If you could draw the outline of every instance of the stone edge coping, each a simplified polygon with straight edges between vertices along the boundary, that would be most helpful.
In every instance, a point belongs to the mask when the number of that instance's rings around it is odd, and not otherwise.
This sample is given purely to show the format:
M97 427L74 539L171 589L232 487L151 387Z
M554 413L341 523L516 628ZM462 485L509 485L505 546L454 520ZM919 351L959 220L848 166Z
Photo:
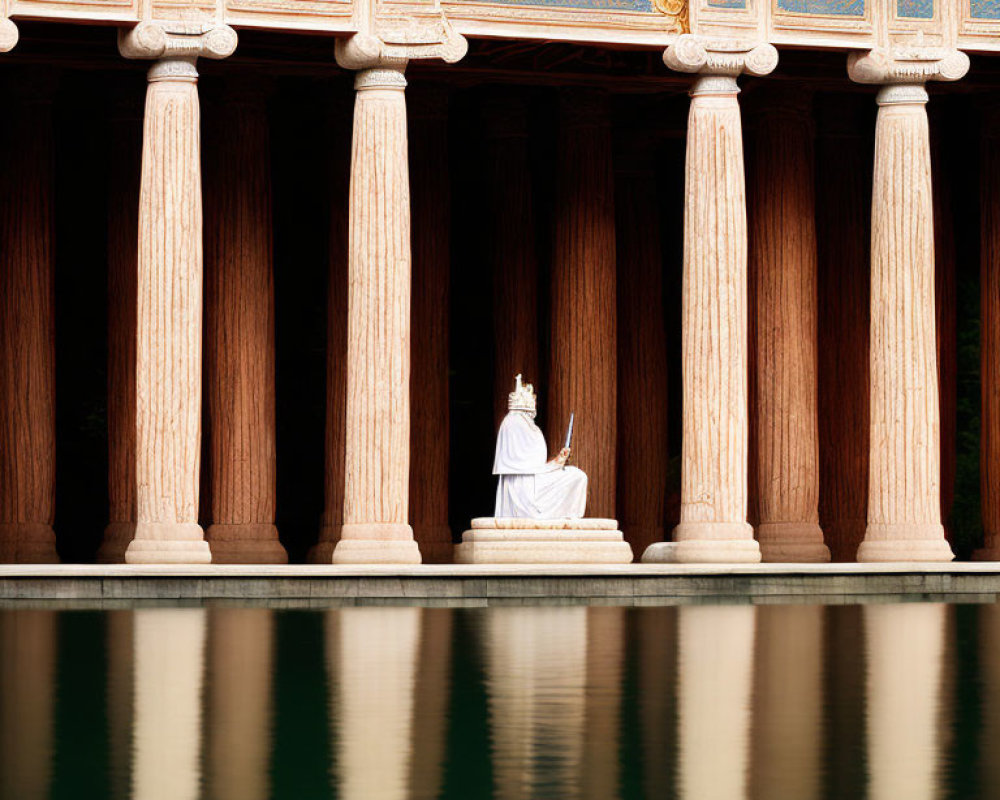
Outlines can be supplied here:
M875 564L844 563L824 564L794 563L744 564L565 564L432 564L410 565L388 564L354 565L252 565L218 564L197 565L175 564L138 565L134 564L97 565L89 564L57 564L0 565L0 578L222 578L272 578L277 579L386 577L397 578L564 577L596 577L631 578L662 577L749 576L764 578L772 576L873 576L897 574L920 575L1000 575L1000 562L953 562L949 563L894 562Z

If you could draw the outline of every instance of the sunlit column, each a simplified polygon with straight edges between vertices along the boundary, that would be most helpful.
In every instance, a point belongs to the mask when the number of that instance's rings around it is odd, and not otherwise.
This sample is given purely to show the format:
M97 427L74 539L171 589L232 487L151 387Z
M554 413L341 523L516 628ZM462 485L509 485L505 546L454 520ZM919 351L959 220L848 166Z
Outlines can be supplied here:
M751 795L762 800L811 800L820 798L821 761L823 738L823 607L818 605L762 605L757 608L757 632L752 740Z
M642 558L646 561L700 562L759 562L760 550L747 521L748 450L747 223L741 113L739 108L737 77L744 71L757 75L769 74L777 64L777 51L770 43L734 50L732 45L685 33L665 52L664 61L671 69L698 74L690 92L687 138L682 307L682 426L681 515L671 543L652 544Z
M905 62L895 62L883 53L851 54L848 71L854 81L879 84L873 189L871 267L871 402L868 518L865 538L857 553L858 561L949 561L954 558L941 526L939 412L934 293L935 251L929 132L926 105L929 99L924 84L929 79L955 80L965 75L970 61L962 52L929 51L909 53Z
M405 800L409 792L409 781L413 756L412 743L416 685L423 609L412 607L355 607L328 611L327 654L331 683L331 718L336 726L333 736L336 743L334 781L338 796L345 798L381 798L385 800Z
M48 798L52 778L54 746L53 735L54 719L57 616L52 610L0 610L0 797L16 799Z
M581 770L584 747L587 682L587 609L582 607L494 607L485 610L484 634L485 672L495 793L496 800L516 800L543 792L569 800L582 797Z
M753 156L755 180L751 183L749 259L756 313L755 365L757 462L754 470L759 517L757 535L763 561L827 561L831 558L818 521L819 485L819 453L817 399L817 252L815 210L812 94L800 89L769 92L761 96Z
M442 86L415 88L410 101L413 226L413 274L411 300L413 357L410 390L412 421L410 436L411 461L409 478L410 520L424 563L451 563L453 550L452 535L448 523L449 477L449 386L450 182L448 158L448 94Z
M225 58L236 49L236 32L224 25L195 36L168 34L158 23L143 23L119 35L119 50L127 58L156 59L148 74L143 136L142 167L139 202L136 361L136 533L124 556L129 563L207 563L212 559L198 519L201 434L202 330L202 204L200 148L200 112L196 63L197 57Z
M942 668L948 607L941 603L870 604L864 608L867 664L866 696L869 788L868 797L872 800L928 800L939 797L940 779L939 767L941 744L939 713L942 696Z
M7 79L13 95L0 141L0 562L58 563L54 531L56 435L55 400L55 329L53 191L53 145L50 77L16 71Z
M154 608L134 610L134 711L132 757L132 800L196 800L200 797L201 769L202 698L206 629L206 611L201 608Z
M751 708L756 610L753 606L681 606L678 611L678 757L677 780L681 799L725 798L735 800L747 797L750 758Z
M272 681L273 611L262 608L220 608L209 611L208 679L207 708L208 713L206 770L209 792L213 800L264 800L269 797L269 775L272 722Z

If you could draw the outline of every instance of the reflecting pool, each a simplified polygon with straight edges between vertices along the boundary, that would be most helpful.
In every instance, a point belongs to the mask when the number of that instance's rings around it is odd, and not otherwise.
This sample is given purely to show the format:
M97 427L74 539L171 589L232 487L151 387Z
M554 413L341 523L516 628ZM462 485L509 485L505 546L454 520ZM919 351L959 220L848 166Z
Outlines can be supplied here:
M694 605L634 608L571 605L438 608L376 606L284 611L260 607L143 607L106 611L13 607L0 610L0 798L133 798L137 800L394 799L668 798L742 800L1000 798L1000 607L935 603L874 603L861 606L783 605Z

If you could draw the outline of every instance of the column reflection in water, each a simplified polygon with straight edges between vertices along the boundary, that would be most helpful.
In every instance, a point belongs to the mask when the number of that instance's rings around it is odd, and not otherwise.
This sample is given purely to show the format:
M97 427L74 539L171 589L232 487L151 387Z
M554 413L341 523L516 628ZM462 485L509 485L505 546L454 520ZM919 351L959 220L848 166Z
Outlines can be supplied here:
M327 611L327 657L331 688L331 722L333 729L334 748L332 773L337 797L347 800L394 800L407 798L411 762L415 690L423 609L408 607L357 607Z
M134 610L134 661L134 696L132 800L197 800L200 791L201 709L206 627L206 610L201 608L156 608Z
M569 800L580 797L580 767L584 749L584 729L586 698L587 626L588 609L581 607L494 607L486 610L483 632L495 800L548 797Z
M265 800L269 795L269 773L272 726L272 667L273 611L261 608L214 608L209 613L210 630L207 705L208 712L207 745L208 797L212 800Z
M48 610L0 610L0 798L34 799L48 797L51 781L53 746L53 720L56 643L56 613Z
M678 611L676 607L638 608L633 612L637 621L638 675L638 710L641 734L643 776L642 780L643 796L649 798L665 798L673 795L674 767L676 760L676 738L674 734L676 723L677 616Z
M867 662L866 690L869 788L869 800L919 800L939 797L939 761L941 748L939 719L947 606L941 604L905 603L864 606Z
M1000 739L1000 605L993 603L978 607L978 621L979 659L982 691L981 708L983 725L980 735L981 789L983 797L1000 797L1000 760L995 757L996 746Z
M111 772L110 781L113 798L128 798L131 784L131 753L132 723L134 712L134 688L133 683L134 635L133 610L113 610L107 612L107 699L109 760Z
M685 800L703 800L707 798L724 798L734 800L747 797L747 783L756 608L752 606L683 606L678 609L678 729L679 751L678 776L679 796Z
M592 607L587 609L587 642L584 759L581 766L583 797L595 800L608 800L620 795L618 740L621 721L621 690L623 677L624 635L625 609L620 607Z
M410 797L416 800L438 797L442 786L442 768L445 755L449 698L453 610L445 608L426 608L422 613L412 741L412 760L410 766Z
M753 797L759 800L811 800L820 797L820 765L823 731L822 715L823 607L817 605L765 606L757 608L757 631L753 715L751 786Z

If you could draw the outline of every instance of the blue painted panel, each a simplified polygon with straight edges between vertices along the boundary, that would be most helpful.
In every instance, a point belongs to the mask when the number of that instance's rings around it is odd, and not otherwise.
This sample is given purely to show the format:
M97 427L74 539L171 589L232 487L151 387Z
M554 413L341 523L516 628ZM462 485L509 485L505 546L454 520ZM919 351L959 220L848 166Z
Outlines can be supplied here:
M653 13L654 9L651 0L490 0L488 1L505 5L520 6L553 7L578 8L592 10L625 11Z
M970 0L970 14L972 18L979 19L1000 19L1000 0Z
M863 17L865 13L865 0L778 0L778 9L785 12L851 17Z
M934 0L897 0L897 17L904 18L932 19L934 15Z
M746 0L708 0L708 6L713 8L732 9L747 9Z

